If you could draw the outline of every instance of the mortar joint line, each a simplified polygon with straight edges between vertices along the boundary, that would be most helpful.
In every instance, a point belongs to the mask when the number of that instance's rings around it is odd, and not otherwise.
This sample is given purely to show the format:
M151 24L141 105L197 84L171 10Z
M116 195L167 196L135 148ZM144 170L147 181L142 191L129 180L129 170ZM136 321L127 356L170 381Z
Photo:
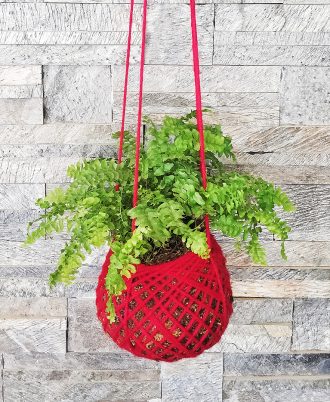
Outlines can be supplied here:
M216 8L214 3L213 5L213 18L212 25L213 29L212 36L212 54L211 63L213 66L214 61L215 45L215 32L216 14Z
M4 387L4 356L5 355L1 354L1 368L0 366L1 372L1 394L2 402L6 401L5 400Z

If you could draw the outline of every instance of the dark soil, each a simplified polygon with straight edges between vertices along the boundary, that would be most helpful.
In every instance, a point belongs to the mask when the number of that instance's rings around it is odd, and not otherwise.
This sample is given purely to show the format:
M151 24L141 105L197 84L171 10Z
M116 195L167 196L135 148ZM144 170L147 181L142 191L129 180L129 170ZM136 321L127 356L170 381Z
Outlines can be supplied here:
M145 254L141 259L142 264L151 265L159 264L173 260L181 256L187 252L187 249L180 236L174 236L162 247L158 247L154 246L151 251Z

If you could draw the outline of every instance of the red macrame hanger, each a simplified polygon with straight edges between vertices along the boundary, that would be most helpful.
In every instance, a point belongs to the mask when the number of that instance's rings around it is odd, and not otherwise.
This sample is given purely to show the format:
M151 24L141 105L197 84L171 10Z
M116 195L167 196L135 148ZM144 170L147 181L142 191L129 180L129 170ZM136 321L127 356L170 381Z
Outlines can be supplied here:
M196 111L197 127L199 132L200 142L200 149L199 153L200 159L200 168L203 188L207 189L207 177L205 153L205 145L202 106L201 96L200 77L198 43L196 17L195 0L190 0L191 27L192 37L192 46L196 104ZM141 137L142 110L143 98L143 91L144 69L145 57L146 37L147 15L147 0L143 0L142 35L139 83L138 114L137 119L136 141L135 160L134 174L133 195L133 208L137 206L138 200L139 168ZM122 116L118 156L118 162L121 163L122 159L124 138L126 109L127 103L128 81L130 59L131 41L133 20L134 0L131 0L130 7L129 27L125 71L124 90L122 112ZM207 242L211 250L211 234L209 222L209 217L206 215L204 219ZM135 219L132 222L132 229L134 232L135 226Z
M196 105L196 116L200 142L200 149L199 153L200 159L200 168L203 188L207 190L207 176L205 152L205 145L202 102L201 97L200 72L197 29L196 16L196 11L195 0L190 0L191 29L192 37L193 66L194 70L195 91ZM225 297L219 272L217 265L212 257L212 242L209 218L206 214L204 218L205 226L205 230L208 244L210 251L210 262L215 272L218 281L219 291L224 299ZM225 304L223 306L224 314L227 315L227 308Z
M133 196L133 208L137 206L138 200L139 171L140 152L141 136L142 111L143 97L143 90L144 68L145 58L146 36L147 14L147 0L143 0L142 33L141 54L140 63L139 89L138 110L136 140L135 164L134 173ZM132 219L132 230L134 231L136 226L135 219Z
M194 74L195 87L196 109L197 128L199 133L200 145L200 149L199 153L200 159L200 168L203 188L206 190L207 186L207 175L205 153L205 146L204 131L203 118L202 105L201 94L200 77L199 56L198 45L197 28L196 19L195 0L190 0L191 27L192 39L193 64ZM205 229L207 240L210 249L211 251L211 234L209 220L209 218L206 214L204 219L205 225Z
M124 140L125 124L126 110L127 104L128 82L129 71L130 61L130 56L132 36L133 15L134 7L134 0L131 0L130 3L129 26L127 45L126 56L125 68L124 89L122 105L122 112L121 125L119 141L118 157L118 161L119 165L122 161L123 149Z
M147 14L147 0L143 0L142 32L141 54L140 63L139 89L138 108L137 126L136 137L135 163L134 172L133 197L132 205L134 209L138 201L139 169L141 138L142 109L143 99L143 88L144 70L145 58L146 36ZM121 163L122 159L123 151L125 124L126 110L127 104L128 84L130 60L130 56L132 32L133 18L134 4L134 0L131 0L130 5L129 27L126 57L125 69L124 90L122 108L122 116L119 142L118 157L118 163ZM135 218L132 221L132 231L135 231Z

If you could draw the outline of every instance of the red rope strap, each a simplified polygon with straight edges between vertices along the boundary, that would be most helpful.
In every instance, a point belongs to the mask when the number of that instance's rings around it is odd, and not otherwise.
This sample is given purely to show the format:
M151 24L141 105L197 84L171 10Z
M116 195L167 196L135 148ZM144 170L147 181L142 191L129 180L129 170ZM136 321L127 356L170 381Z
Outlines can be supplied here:
M139 162L140 156L141 132L142 114L143 92L144 65L145 61L146 34L147 16L147 0L143 0L143 10L142 33L141 55L140 64L140 76L139 89L138 112L137 124L136 141L135 164L134 174L133 195L133 208L136 207L138 200ZM132 222L132 229L134 232L136 225L135 218Z
M127 46L126 57L125 73L124 86L123 100L122 105L122 113L121 126L119 142L118 157L118 163L120 164L122 160L123 150L124 137L125 125L125 121L127 101L128 84L128 80L130 60L131 42L132 34L133 16L134 4L134 0L131 0L130 5L129 26Z
M200 78L199 57L196 19L195 0L190 0L191 22L192 43L193 61L194 76L195 86L196 108L197 127L199 132L200 142L200 149L199 153L200 159L200 168L203 188L206 189L207 187L207 173L206 169L205 148L204 132L202 110L202 108ZM211 235L209 221L209 217L206 215L204 219L205 223L205 228L208 244L211 250Z
M192 44L193 58L194 76L195 86L196 108L197 127L199 132L200 142L200 149L199 153L200 159L200 168L203 188L206 190L207 186L207 176L205 152L205 144L203 120L202 105L201 95L200 76L198 43L195 0L190 0L191 22ZM214 259L212 253L210 256L210 262L215 272L219 287L219 292L225 297L223 292L222 283L220 276L218 267ZM205 224L205 228L208 245L210 250L212 250L212 239L208 214L207 216L206 214L204 220ZM224 314L227 315L227 307L224 303L223 310L224 308Z
M190 0L191 22L193 62L195 89L197 128L199 132L200 140L200 168L203 188L207 189L207 176L205 154L205 145L202 108L200 78L199 56L196 17L195 0ZM133 209L138 204L139 168L141 137L142 109L143 101L143 87L146 40L147 12L147 0L143 0L142 35L139 84L138 112L137 121L136 142L134 175L133 192ZM123 98L122 115L118 155L118 164L122 161L124 137L128 87L128 79L129 71L133 18L134 0L131 0L130 7L129 26L127 47L125 71L124 90ZM211 248L211 235L209 222L209 218L206 214L205 219L205 229L209 247ZM134 231L136 226L135 219L132 222L132 230Z

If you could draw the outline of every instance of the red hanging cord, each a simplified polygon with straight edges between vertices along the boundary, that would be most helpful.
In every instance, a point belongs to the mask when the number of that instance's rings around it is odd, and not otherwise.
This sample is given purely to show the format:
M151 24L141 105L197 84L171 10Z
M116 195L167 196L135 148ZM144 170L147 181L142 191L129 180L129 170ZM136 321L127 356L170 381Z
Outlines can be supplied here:
M191 20L192 46L196 103L196 109L197 127L200 137L200 168L203 188L207 189L207 176L205 154L205 145L201 96L200 77L199 58L195 3L195 0L190 0ZM139 87L138 110L136 140L135 162L133 192L133 208L136 207L138 201L139 167L141 139L142 108L143 102L143 86L146 39L147 13L147 0L143 0L143 7L142 34L140 68ZM118 162L121 163L122 158L124 137L125 119L127 101L128 83L129 64L130 56L132 28L133 18L134 0L131 0L129 27L127 50L124 89L123 101L122 118L118 156ZM204 219L205 223L205 229L209 247L211 247L211 235L209 221L207 214ZM136 225L135 219L132 222L132 229L134 232Z
M146 36L147 14L147 0L143 0L143 10L142 33L141 55L140 64L140 72L139 89L138 112L137 124L136 141L135 164L134 174L133 195L133 208L136 207L138 200L138 192L139 170L140 151L141 137L142 109L143 97L143 88L144 68L145 58ZM136 225L135 218L132 222L132 229L134 232Z
M199 153L200 157L200 167L203 187L206 191L207 185L207 176L205 152L205 144L203 120L202 105L201 97L200 76L198 45L197 28L196 19L195 0L190 0L191 20L192 44L193 57L196 103L196 110L197 126L200 137L200 149ZM215 272L218 281L219 291L223 298L225 298L224 291L222 285L222 281L220 277L219 270L216 262L211 253L210 258L210 262ZM205 224L205 228L208 245L210 250L212 250L212 241L209 218L206 214L204 220ZM227 308L226 303L223 304L223 312L226 317L227 315Z
M121 127L119 140L118 159L118 163L120 164L122 160L123 150L124 137L125 127L125 121L127 101L128 85L129 68L130 62L131 41L132 35L133 16L134 4L134 0L131 0L130 5L129 26L127 46L125 70L124 89L122 107L122 112Z
M200 157L200 166L203 188L207 190L207 176L205 152L205 144L203 120L202 105L201 97L200 76L198 44L195 0L190 0L191 20L192 46L195 87L196 107L197 128L199 132L200 142L200 149L199 153ZM210 262L215 272L217 279L220 293L222 298L226 298L224 292L218 266L211 252L210 258ZM212 250L212 239L208 214L207 216L206 214L204 219L205 229L209 249ZM226 317L227 315L227 306L225 302L223 305L223 312Z
M196 20L195 0L190 0L191 20L192 45L193 59L194 76L195 86L196 108L197 130L198 128L200 139L200 149L199 153L200 157L200 168L203 188L206 189L207 187L207 173L206 169L205 148L204 129L203 125L202 106L201 95L200 76L199 59L198 42ZM206 215L204 219L205 223L205 228L208 244L211 249L211 235L209 221L209 217Z

